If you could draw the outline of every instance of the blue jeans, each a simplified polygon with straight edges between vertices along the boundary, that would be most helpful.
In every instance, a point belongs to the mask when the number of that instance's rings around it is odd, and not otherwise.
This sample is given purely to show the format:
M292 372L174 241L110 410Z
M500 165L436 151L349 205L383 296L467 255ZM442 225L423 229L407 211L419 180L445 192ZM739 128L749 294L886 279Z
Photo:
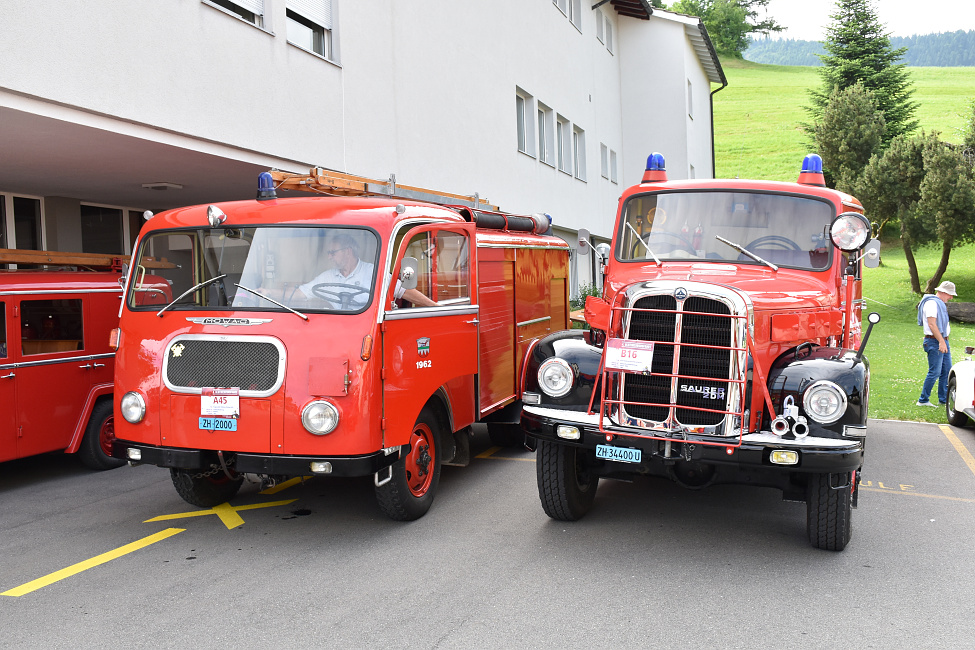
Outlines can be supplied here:
M945 403L947 399L947 387L949 371L952 365L950 349L950 345L945 353L940 353L938 341L932 338L924 338L923 343L923 348L928 358L928 372L923 383L921 394L919 398L919 402L929 402L935 381L939 382L938 395L939 403Z

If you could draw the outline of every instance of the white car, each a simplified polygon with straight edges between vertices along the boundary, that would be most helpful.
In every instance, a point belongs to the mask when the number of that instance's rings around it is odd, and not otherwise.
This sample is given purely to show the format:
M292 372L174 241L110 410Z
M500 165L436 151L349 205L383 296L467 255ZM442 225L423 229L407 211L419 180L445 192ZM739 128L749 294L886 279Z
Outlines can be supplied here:
M948 423L954 426L963 426L971 420L975 421L975 362L970 356L953 365L949 372L948 389L948 395L946 405L946 415ZM965 348L966 354L971 355L975 352L975 347L969 346Z

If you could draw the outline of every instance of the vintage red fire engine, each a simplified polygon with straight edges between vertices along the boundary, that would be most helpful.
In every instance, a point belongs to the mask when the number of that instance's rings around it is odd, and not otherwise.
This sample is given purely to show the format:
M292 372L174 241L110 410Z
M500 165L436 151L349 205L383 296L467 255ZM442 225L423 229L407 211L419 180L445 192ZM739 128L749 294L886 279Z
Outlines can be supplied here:
M210 507L234 496L246 474L258 474L268 483L297 475L374 476L378 503L388 516L405 521L422 516L433 502L442 464L468 464L471 423L484 421L498 438L508 436L519 415L520 368L529 345L540 336L568 327L568 244L546 232L551 225L545 216L518 217L478 208L452 208L423 202L377 197L275 198L270 175L263 176L259 200L177 209L152 217L142 230L127 281L117 360L117 457L169 468L178 493L191 504ZM287 179L290 187L321 183L321 169L305 180ZM144 295L163 279L173 297ZM166 262L148 270L139 263L146 256ZM430 195L397 188L395 196Z
M592 330L557 334L541 340L530 350L521 423L538 442L537 473L540 500L549 517L576 520L590 509L600 477L665 476L690 489L724 482L775 487L789 500L807 501L807 535L815 547L841 551L851 538L851 508L856 506L866 436L869 366L862 354L870 329L861 337L861 268L879 263L879 243L870 241L870 226L857 199L824 187L821 159L808 155L797 183L720 180L668 181L662 155L651 155L643 181L622 194L612 247L606 247L603 298L588 298L584 315ZM880 318L871 313L870 326Z
M114 351L109 345L109 334L117 325L121 295L120 271L50 270L1 270L0 275L0 447L0 462L53 451L76 453L82 462L94 469L107 469L124 464L110 455L114 437L112 407ZM4 250L0 252L2 263L112 266L108 256L40 251Z

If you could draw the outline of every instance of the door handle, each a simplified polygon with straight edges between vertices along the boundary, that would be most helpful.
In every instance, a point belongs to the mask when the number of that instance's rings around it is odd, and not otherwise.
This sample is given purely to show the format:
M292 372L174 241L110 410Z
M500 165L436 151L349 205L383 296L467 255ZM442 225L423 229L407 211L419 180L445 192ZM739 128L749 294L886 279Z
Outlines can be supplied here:
M92 367L90 363L82 366L79 366L79 368L84 369L89 369Z
M6 375L0 376L0 379L12 378L15 377L15 373L11 372L10 374Z
M463 322L470 324L475 324L475 325L479 323L479 320L475 318L476 319L465 321Z
M93 365L94 368L105 367L105 364L101 364L95 363Z

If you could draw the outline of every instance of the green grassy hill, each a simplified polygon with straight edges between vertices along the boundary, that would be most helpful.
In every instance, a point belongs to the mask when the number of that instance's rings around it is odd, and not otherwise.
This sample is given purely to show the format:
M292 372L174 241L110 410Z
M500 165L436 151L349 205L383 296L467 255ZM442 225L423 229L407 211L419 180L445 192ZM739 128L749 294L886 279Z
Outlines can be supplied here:
M714 95L716 176L723 178L752 178L772 180L795 180L805 154L811 151L810 141L799 126L808 120L809 89L819 87L820 79L817 69L812 67L764 65L742 60L727 59L721 61L730 85ZM912 67L908 69L915 88L914 100L920 104L916 114L921 129L939 131L945 141L959 143L971 102L975 97L975 68L944 68Z
M723 64L730 85L714 96L716 176L795 181L804 156L811 148L799 124L808 120L809 89L819 87L817 68L763 65L741 60L724 60ZM865 270L864 291L868 311L878 311L883 319L871 335L866 353L871 363L870 414L872 418L945 422L945 411L915 406L928 365L921 347L922 330L916 324L916 305L921 296L911 292L905 259L898 240L884 243L882 268ZM913 68L908 68L915 87L914 100L921 104L916 114L922 129L939 131L945 140L958 143L975 93L975 68ZM975 244L954 249L946 277L957 284L960 301L975 301ZM954 362L963 358L965 345L975 345L975 325L952 324L951 344ZM941 250L927 247L915 254L922 281L930 277L937 265Z

